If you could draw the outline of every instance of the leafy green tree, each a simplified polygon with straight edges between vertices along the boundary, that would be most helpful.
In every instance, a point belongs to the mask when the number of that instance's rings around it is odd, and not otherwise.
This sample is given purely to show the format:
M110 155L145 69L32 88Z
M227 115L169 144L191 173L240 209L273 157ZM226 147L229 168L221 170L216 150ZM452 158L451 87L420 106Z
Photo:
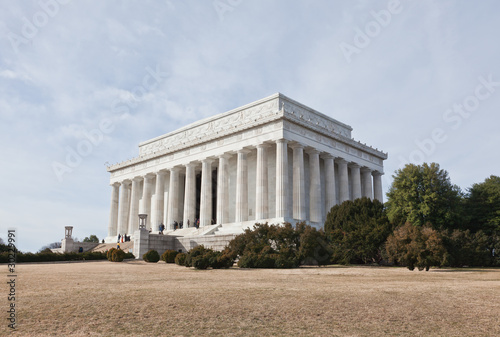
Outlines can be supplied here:
M54 242L44 246L39 249L38 252L41 252L47 249L52 249L61 248L62 244L60 241L58 242Z
M426 269L427 272L431 266L443 266L446 256L446 248L444 247L442 238L439 232L427 225L421 226L415 226L407 222L406 224L395 229L393 233L389 236L385 245L385 252L389 262L393 262L402 265L407 266L409 270L414 270L416 266L420 270Z
M379 262L381 259L381 252L383 244L392 231L392 227L385 212L384 205L377 200L371 200L368 198L364 197L353 201L346 201L339 205L333 206L327 216L325 227L325 232L331 244L332 252L332 262L344 264Z
M90 235L90 237L85 237L83 241L84 242L90 242L99 243L99 240L97 236L95 235Z
M439 165L435 163L428 164L424 163L423 165L407 164L403 169L399 169L393 176L394 180L387 194L388 200L386 204L389 220L395 225L402 225L408 222L414 225L419 226L429 223L436 229L453 228L457 228L461 226L462 203L462 193L459 187L451 183L447 171L440 169Z
M465 200L464 210L467 216L467 228L474 232L481 230L489 235L494 234L500 235L500 177L492 175L483 182L474 184L468 190Z
M476 233L472 233L468 230L460 230L456 229L452 231L449 230L442 232L443 242L447 250L447 255L446 264L453 267L476 266L491 266L495 264L495 258L493 252L493 250L499 238L492 236L488 236L482 231L477 231Z
M10 247L4 243L3 239L1 237L0 239L0 252L6 252L10 251Z
M298 253L299 260L304 264L311 265L325 265L330 263L332 250L327 240L326 233L322 230L318 230L313 227L305 225L305 223L299 223L297 226L297 230L300 234L300 245Z

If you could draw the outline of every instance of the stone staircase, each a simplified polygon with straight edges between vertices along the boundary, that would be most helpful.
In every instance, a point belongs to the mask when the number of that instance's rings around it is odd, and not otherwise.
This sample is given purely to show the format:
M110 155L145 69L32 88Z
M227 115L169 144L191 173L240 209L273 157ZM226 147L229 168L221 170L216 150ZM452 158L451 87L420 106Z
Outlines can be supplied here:
M242 234L246 228L252 228L255 222L251 221L247 221L249 222L244 224L239 223L235 224L230 224L222 225L216 229L217 230L213 233L217 235Z
M106 243L102 244L102 243L89 251L94 252L104 252L112 248L116 248L117 247L117 243ZM120 247L123 251L128 252L128 251L133 249L133 245L134 245L133 241L130 241L126 242L120 243Z
M201 228L197 229L194 227L179 229L175 230L172 230L165 232L164 231L165 235L180 236L184 237L189 236L195 236L210 235L215 233L217 229L221 227L221 225L215 224L216 225L211 225L203 227L199 227Z

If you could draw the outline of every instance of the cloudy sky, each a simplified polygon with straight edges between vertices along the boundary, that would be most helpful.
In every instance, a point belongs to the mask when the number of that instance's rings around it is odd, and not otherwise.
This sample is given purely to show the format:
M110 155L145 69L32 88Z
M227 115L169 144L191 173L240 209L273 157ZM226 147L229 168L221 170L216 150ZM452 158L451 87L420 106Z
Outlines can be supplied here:
M383 182L386 192L395 170L408 162L436 162L449 172L452 182L465 189L493 174L499 175L500 39L500 3L496 1L335 1L319 0L121 1L74 1L63 0L17 1L0 0L0 236L5 240L8 226L17 229L19 250L36 251L44 245L62 239L65 225L74 225L74 235L81 239L91 234L106 237L111 190L106 165L123 161L138 155L138 143L168 132L195 121L279 92L354 127L353 137L389 153Z

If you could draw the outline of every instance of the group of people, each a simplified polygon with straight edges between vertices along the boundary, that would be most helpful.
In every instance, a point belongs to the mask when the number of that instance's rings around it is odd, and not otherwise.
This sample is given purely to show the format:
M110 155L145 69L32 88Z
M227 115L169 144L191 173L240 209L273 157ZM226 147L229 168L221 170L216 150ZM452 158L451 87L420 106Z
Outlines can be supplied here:
M130 241L130 236L127 236L126 232L124 235L118 234L117 245L117 249L121 249L120 247L120 243L122 243Z
M178 222L174 221L172 225L174 231L178 229L183 229L183 221ZM162 222L158 227L158 230L159 234L164 234L165 226ZM200 220L195 218L194 223L194 228L199 229L200 224ZM190 228L190 221L188 218L187 223L187 228ZM130 240L130 236L127 237L125 233L124 237L129 239L124 241L128 241ZM149 230L150 234L152 232L152 228L150 228ZM215 224L215 220L212 220L212 224ZM118 241L120 241L120 236L119 234Z
M118 241L116 242L120 243L121 241L121 243L130 241L130 236L127 236L126 232L123 236L119 234L118 235Z

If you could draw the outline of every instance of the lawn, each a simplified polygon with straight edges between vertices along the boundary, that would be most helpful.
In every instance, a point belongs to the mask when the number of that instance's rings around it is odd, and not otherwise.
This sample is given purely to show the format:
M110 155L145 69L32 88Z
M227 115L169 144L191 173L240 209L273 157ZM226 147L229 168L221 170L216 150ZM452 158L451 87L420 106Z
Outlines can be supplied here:
M44 264L17 264L17 291L18 327L15 336L386 336L500 336L500 269L432 269L428 272L410 271L404 268L374 267L350 267L338 266L301 268L288 270L252 270L238 269L201 271L164 263L148 264L142 261L128 261L120 263L99 262ZM7 318L7 289L4 285L2 313ZM8 335L7 319L2 319L0 336ZM4 270L6 275L7 265L1 265Z

